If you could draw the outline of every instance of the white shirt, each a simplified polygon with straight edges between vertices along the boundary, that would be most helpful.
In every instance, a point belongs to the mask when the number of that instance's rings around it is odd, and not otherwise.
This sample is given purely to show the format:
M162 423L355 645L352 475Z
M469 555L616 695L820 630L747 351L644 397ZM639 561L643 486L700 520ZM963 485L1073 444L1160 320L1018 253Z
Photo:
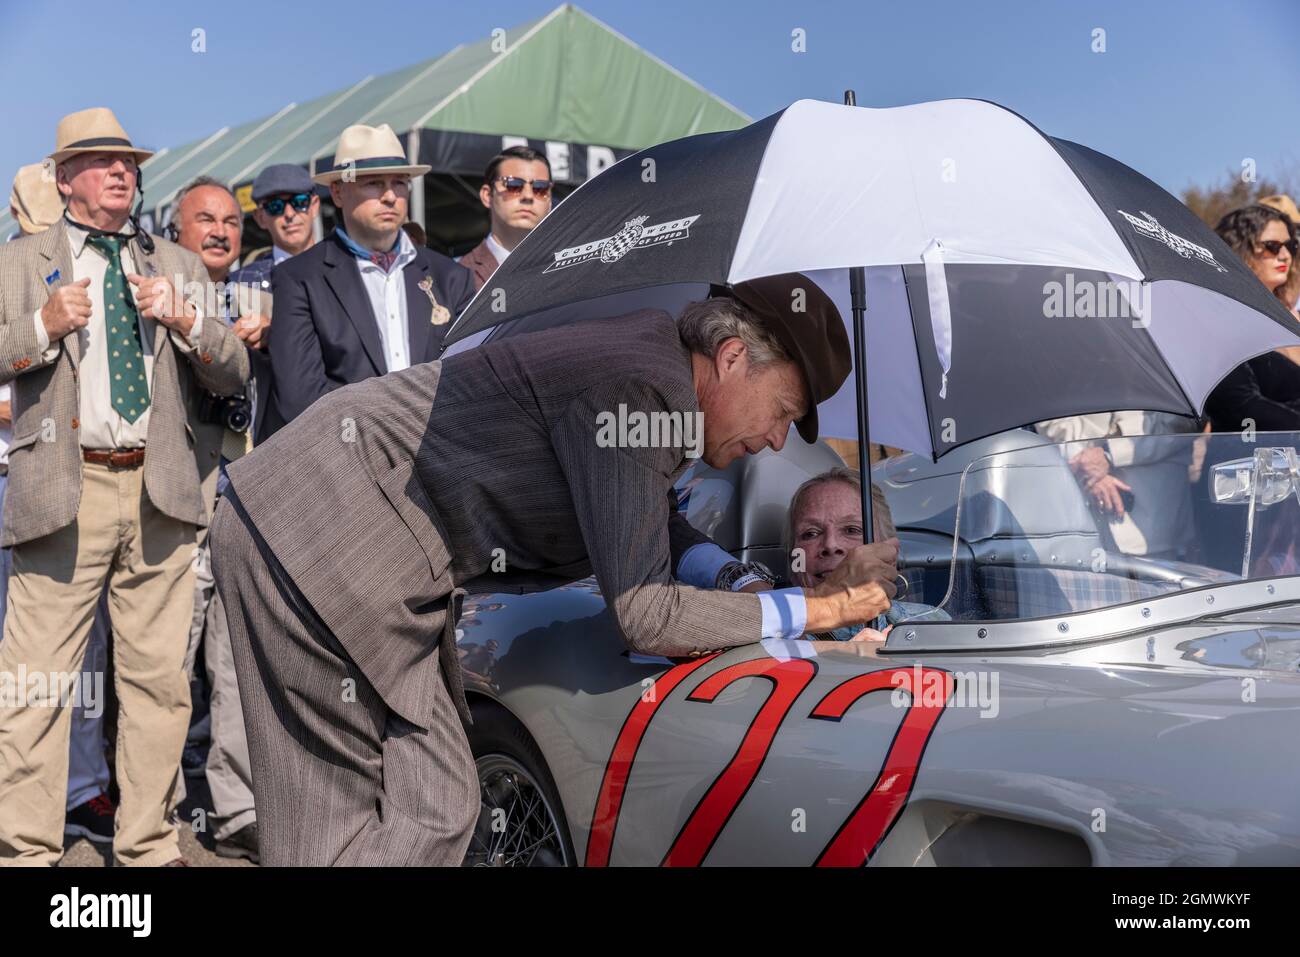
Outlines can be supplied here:
M292 254L273 244L272 253L273 265L278 265L285 260L292 257Z
M80 349L79 374L79 438L81 447L93 449L136 448L145 446L150 415L148 407L135 422L128 422L112 408L103 291L109 261L102 253L86 244L88 232L69 223L66 227L73 261L73 283L89 277L91 281L87 291L93 310L88 324L77 332ZM152 398L153 342L158 320L138 314L146 378ZM43 359L50 361L57 357L59 342L51 343L38 309L34 314L37 336ZM201 332L201 312L187 339L174 332L170 333L174 345L185 354L196 350ZM137 272L130 245L124 242L121 252L122 266L125 274Z
M490 231L486 239L486 243L489 249L497 261L498 265L502 264L508 256L510 251L506 249L496 240L493 234Z
M356 257L354 259L367 292L379 330L387 372L401 371L411 365L404 268L416 258L416 249L406 233L401 231L398 256L388 274L372 262Z

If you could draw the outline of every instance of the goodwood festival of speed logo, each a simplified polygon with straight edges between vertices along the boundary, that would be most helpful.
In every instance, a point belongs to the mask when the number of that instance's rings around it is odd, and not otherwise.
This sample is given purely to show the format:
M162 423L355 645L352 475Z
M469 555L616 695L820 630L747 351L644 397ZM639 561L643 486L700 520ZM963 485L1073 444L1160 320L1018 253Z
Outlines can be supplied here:
M596 259L607 264L616 262L633 250L663 244L671 244L678 240L689 238L689 227L699 218L698 214L648 226L644 225L649 217L645 215L635 216L613 235L555 252L553 261L543 272L547 273Z
M1142 210L1142 219L1123 210L1117 210L1135 229L1140 234L1163 243L1184 259L1189 259L1194 256L1199 260L1221 272L1227 272L1226 268L1217 262L1210 250L1169 231L1158 222L1155 217Z

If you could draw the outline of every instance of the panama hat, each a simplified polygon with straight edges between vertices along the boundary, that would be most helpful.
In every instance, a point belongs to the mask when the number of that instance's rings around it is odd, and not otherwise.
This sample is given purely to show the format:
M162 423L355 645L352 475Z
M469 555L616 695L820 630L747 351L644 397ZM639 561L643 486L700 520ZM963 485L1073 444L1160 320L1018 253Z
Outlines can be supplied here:
M10 205L24 235L30 235L41 232L55 224L63 214L65 205L54 181L48 174L44 163L22 166L15 177L10 197Z
M431 166L408 164L400 141L389 125L383 124L377 127L356 125L346 128L340 136L332 168L315 173L312 180L321 185L328 185L343 178L345 174L366 175L381 173L394 173L414 176L423 175L431 170Z
M111 110L103 107L97 107L66 115L58 124L56 136L56 148L49 158L59 164L73 155L86 152L121 152L134 154L137 163L144 163L154 152L135 147Z
M1260 199L1260 204L1270 207L1284 214L1295 224L1300 226L1300 211L1295 202L1288 194L1278 194Z

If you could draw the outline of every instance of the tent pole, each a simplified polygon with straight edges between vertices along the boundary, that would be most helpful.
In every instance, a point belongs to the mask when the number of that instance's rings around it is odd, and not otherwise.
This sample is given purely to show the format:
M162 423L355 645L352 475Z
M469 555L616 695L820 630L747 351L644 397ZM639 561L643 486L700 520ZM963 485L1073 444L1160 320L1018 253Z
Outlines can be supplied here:
M427 230L425 210L425 176L417 176L412 178L408 209L408 218L419 225L423 229ZM421 130L417 127L409 132L408 139L408 162L414 165L419 163L420 134Z
M849 274L854 333L854 365L859 443L858 448L858 462L861 484L864 543L871 543L874 538L874 519L871 486L869 417L868 407L865 320L866 298L865 268L861 266L850 267ZM856 95L854 90L845 90L843 103L848 106L856 106Z

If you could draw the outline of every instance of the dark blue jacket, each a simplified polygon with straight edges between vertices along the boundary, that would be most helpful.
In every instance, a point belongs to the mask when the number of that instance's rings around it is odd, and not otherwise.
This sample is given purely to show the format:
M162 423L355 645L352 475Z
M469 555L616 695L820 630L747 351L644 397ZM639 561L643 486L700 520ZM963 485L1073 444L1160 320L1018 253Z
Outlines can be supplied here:
M273 368L272 409L278 425L290 422L321 396L334 389L388 372L378 325L354 256L334 234L305 252L281 263L272 274L273 315L269 351ZM404 268L411 365L435 360L450 323L434 325L431 295L455 317L475 294L473 274L445 256L418 246L416 258ZM427 279L433 280L428 292L420 284Z
M268 350L248 349L257 394L253 432L255 444L277 429L279 424L268 424L268 413L270 406L273 371ZM272 270L274 266L272 254L268 253L265 257L248 264L230 273L227 282L260 286L270 295ZM270 421L274 423L274 415Z

